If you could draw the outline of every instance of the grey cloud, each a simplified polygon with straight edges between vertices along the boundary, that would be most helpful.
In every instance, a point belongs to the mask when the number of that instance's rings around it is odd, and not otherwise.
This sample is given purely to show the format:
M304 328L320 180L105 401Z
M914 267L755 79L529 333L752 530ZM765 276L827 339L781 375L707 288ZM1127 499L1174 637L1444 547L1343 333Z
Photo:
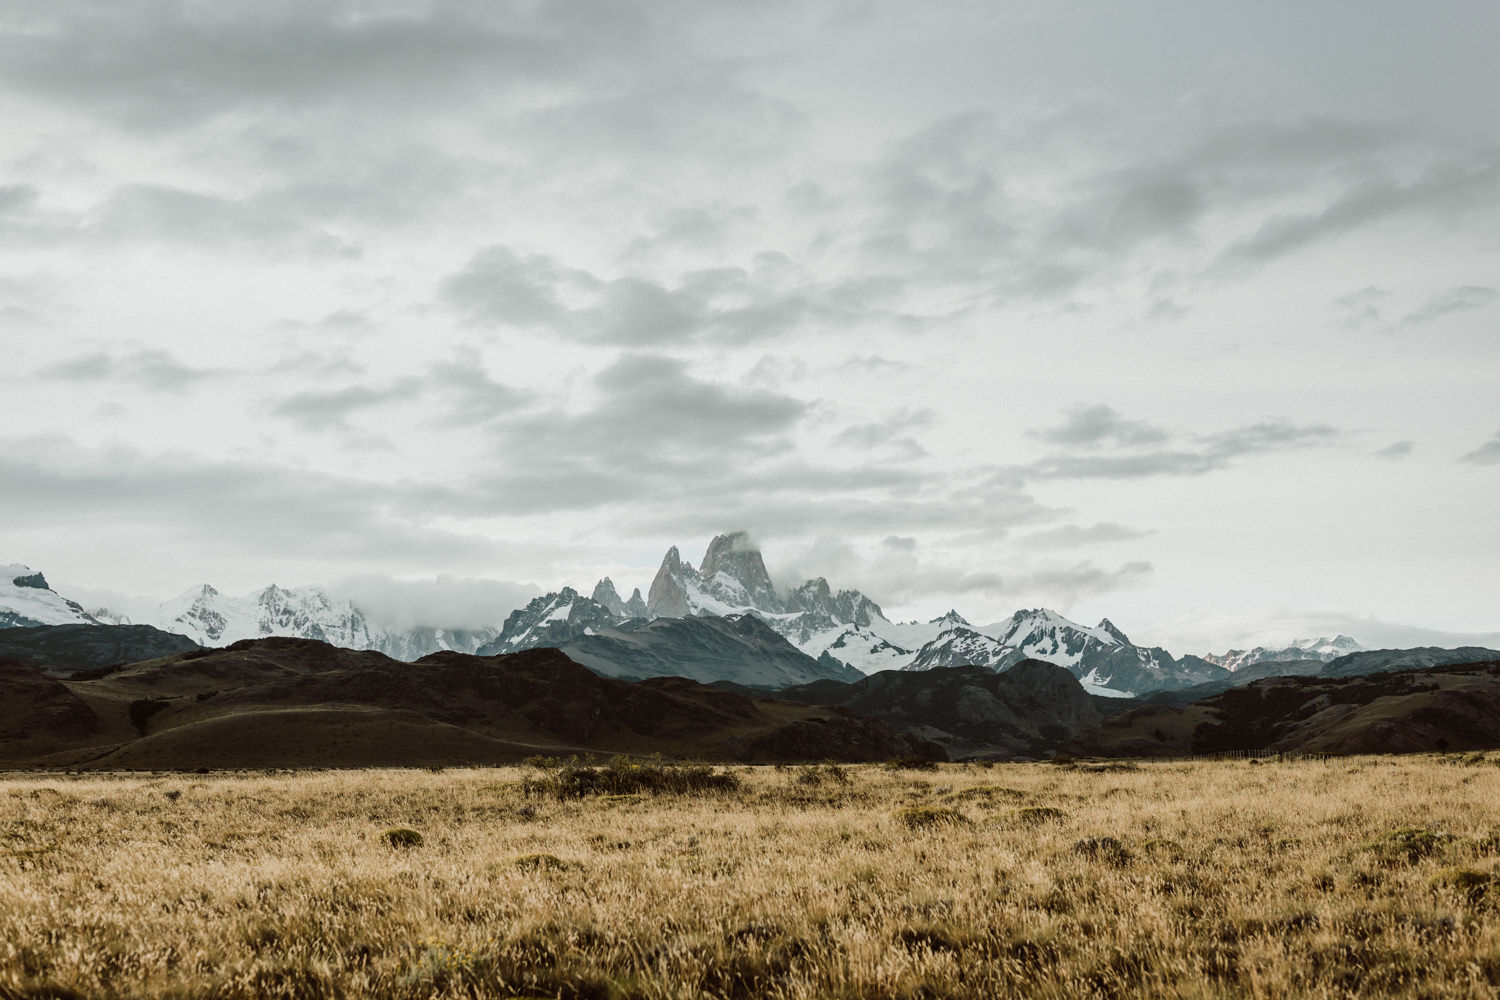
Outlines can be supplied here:
M1341 235L1376 221L1411 212L1429 212L1450 216L1472 206L1492 204L1500 189L1500 163L1492 162L1476 166L1449 164L1430 170L1423 176L1410 182L1387 176L1363 180L1341 192L1317 212L1279 214L1266 219L1255 233L1228 247L1220 259L1222 264L1264 263L1329 237Z
M1338 443L1345 435L1337 429L1323 424L1298 424L1283 420L1270 420L1212 434L1195 436L1179 442L1175 447L1150 449L1146 446L1172 440L1164 430L1122 419L1108 407L1077 408L1067 422L1050 430L1031 433L1052 443L1093 448L1106 444L1114 445L1108 454L1067 454L1050 456L1011 471L1020 478L1065 479L1132 479L1163 475L1194 476L1218 470L1243 457Z
M84 223L84 234L114 240L180 243L218 251L228 248L281 252L289 248L314 256L352 257L360 254L358 246L308 222L300 216L271 211L254 199L240 199L158 185L132 185L118 189L92 212Z
M1207 454L1220 460L1280 450L1330 444L1342 436L1340 431L1327 425L1317 424L1296 424L1282 420L1272 420L1196 438L1204 447Z
M476 252L465 267L444 280L439 297L477 323L502 323L526 329L559 326L567 320L573 310L561 300L565 285L580 291L596 290L602 283L587 272L566 268L541 255L518 255L508 247L492 246Z
M285 395L272 404L269 411L272 415L289 419L303 430L316 431L347 429L349 419L360 412L381 409L418 398L422 392L422 382L416 379L403 379L380 387L359 384L326 390L312 390Z
M1433 298L1403 318L1402 324L1408 326L1422 325L1446 315L1482 309L1500 300L1500 290L1487 286L1468 285L1454 288Z
M1408 440L1400 440L1377 450L1372 453L1374 457L1389 461L1398 461L1411 455L1415 448L1415 442Z
M155 391L184 391L205 380L226 374L222 369L192 367L181 362L167 351L145 348L123 353L98 351L42 366L34 373L38 378L54 381L89 382L117 382L131 384Z
M911 436L911 432L930 425L934 418L934 412L926 408L902 408L880 420L849 426L837 434L832 441L835 446L871 450L882 447L891 447L900 451L907 459L920 457L926 454L926 450Z
M537 585L505 581L447 576L418 580L395 579L384 575L369 574L328 583L325 588L330 594L346 598L376 620L404 629L418 625L450 629L498 627L511 612L542 592Z
M1067 524L1054 528L1031 532L1017 537L1014 542L1019 548L1035 550L1083 548L1088 546L1134 540L1154 534L1154 531L1143 531L1110 522L1099 522L1089 526Z
M1130 561L1112 570L1103 569L1090 562L1082 562L1068 566L1043 568L1017 575L1006 580L1006 587L1011 593L1052 595L1060 603L1066 604L1086 598L1130 588L1142 582L1154 572L1153 564L1146 561Z
M1461 456L1460 461L1476 465L1500 465L1500 432L1497 432L1493 437L1477 448Z
M808 330L847 329L874 318L907 325L916 320L873 303L854 303L843 282L796 284L800 276L776 255L761 255L757 271L734 268L699 269L680 273L675 286L631 275L606 280L541 254L519 254L506 246L490 246L477 251L463 268L442 280L437 299L475 325L547 330L550 334L583 342L642 348L698 342L739 344Z
M1071 447L1089 448L1137 446L1161 442L1168 437L1167 432L1144 421L1125 419L1110 406L1100 405L1073 407L1064 423L1053 427L1027 431L1028 435L1050 443Z
M113 4L106 8L64 0L23 3L0 29L0 79L53 100L166 128L236 110L298 109L309 103L342 102L354 95L399 107L476 87L492 87L559 78L580 61L619 67L639 33L632 11L603 11L576 4L396 5L381 13L350 4L311 7L301 3L225 3L202 7L163 0ZM612 33L621 45L607 45Z
M246 552L282 554L288 564L304 558L340 559L349 565L389 566L395 560L461 567L494 557L501 549L489 538L430 528L433 517L457 508L451 489L392 479L363 480L304 469L241 461L231 462L177 454L150 454L121 444L86 450L63 438L9 440L0 451L0 491L14 502L11 530L50 530L63 520L79 532L127 533L147 538L160 550L191 551L194 559L216 558L243 559Z
M280 396L271 403L269 413L287 419L305 431L352 431L350 420L361 414L385 411L410 404L420 404L422 410L417 422L435 426L476 427L515 413L530 402L533 394L497 382L489 377L477 352L462 352L454 359L429 365L422 374L407 376L380 384L355 383L336 388L309 389Z

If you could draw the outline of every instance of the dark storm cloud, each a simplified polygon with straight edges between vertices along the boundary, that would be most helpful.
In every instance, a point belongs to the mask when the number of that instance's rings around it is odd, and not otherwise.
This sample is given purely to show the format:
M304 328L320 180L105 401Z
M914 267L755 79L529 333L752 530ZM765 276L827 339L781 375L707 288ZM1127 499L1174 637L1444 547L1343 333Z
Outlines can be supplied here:
M1500 465L1500 432L1497 432L1494 436L1477 448L1461 456L1460 461L1476 465Z
M98 351L45 365L36 370L35 376L43 380L83 383L119 383L157 391L185 391L208 379L227 374L223 369L199 368L185 364L167 351L143 348L127 352Z

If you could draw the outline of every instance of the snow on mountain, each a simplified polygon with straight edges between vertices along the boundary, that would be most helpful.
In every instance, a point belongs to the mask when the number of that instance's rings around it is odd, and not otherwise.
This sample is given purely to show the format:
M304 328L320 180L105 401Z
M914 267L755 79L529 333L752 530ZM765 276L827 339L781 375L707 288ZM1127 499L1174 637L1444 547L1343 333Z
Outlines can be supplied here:
M1296 660L1319 660L1325 663L1351 653L1363 651L1367 648L1351 637L1341 634L1331 638L1321 637L1314 639L1295 640L1291 645L1279 648L1258 646L1249 650L1232 649L1225 654L1205 654L1202 659L1233 671L1259 663Z
M369 621L366 615L348 600L333 598L317 587L285 588L273 585L244 596L228 596L206 584L191 589L160 605L151 624L170 632L183 634L206 646L223 646L239 640L276 636L291 636L314 639L351 649L380 651L397 659L412 660L436 651L449 650L470 653L496 636L495 629L465 630L420 626L407 629L391 629Z
M541 647L557 647L568 641L590 634L637 616L624 613L625 603L620 601L607 577L595 589L593 598L583 598L571 587L535 598L524 607L512 612L497 635L476 650L479 655L500 655ZM622 609L618 613L611 610L610 602ZM638 591L631 600L638 601Z
M52 590L42 573L33 571L27 566L18 564L0 565L0 627L31 627L45 625L78 624L102 624L99 620L84 610L78 603L65 599Z

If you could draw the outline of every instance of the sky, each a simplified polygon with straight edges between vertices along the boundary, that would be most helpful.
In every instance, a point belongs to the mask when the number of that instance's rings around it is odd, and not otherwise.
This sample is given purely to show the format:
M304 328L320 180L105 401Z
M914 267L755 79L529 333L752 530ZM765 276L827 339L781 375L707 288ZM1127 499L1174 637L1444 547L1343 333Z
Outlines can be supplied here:
M668 545L696 563L714 533L749 530L781 585L818 575L869 594L894 618L931 618L953 606L977 624L1043 605L1090 624L1106 615L1138 641L1194 653L1344 630L1369 645L1500 636L1500 62L1500 7L1487 0L1223 3L1210 0L947 2L374 2L10 0L0 17L0 561L31 564L68 596L123 605L161 600L205 581L232 594L269 585L323 584L443 626L497 624L529 594L604 577L645 591Z

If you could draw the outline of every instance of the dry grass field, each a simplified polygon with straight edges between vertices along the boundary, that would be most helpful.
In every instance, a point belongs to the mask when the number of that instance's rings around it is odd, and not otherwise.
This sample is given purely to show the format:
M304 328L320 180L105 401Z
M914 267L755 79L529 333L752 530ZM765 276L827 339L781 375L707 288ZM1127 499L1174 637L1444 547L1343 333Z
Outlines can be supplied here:
M1495 997L1500 988L1500 758L1370 757L1291 763L1224 762L1091 765L945 765L930 771L862 767L739 768L706 793L586 788L579 777L532 768L110 776L14 775L0 778L0 997L978 997Z

